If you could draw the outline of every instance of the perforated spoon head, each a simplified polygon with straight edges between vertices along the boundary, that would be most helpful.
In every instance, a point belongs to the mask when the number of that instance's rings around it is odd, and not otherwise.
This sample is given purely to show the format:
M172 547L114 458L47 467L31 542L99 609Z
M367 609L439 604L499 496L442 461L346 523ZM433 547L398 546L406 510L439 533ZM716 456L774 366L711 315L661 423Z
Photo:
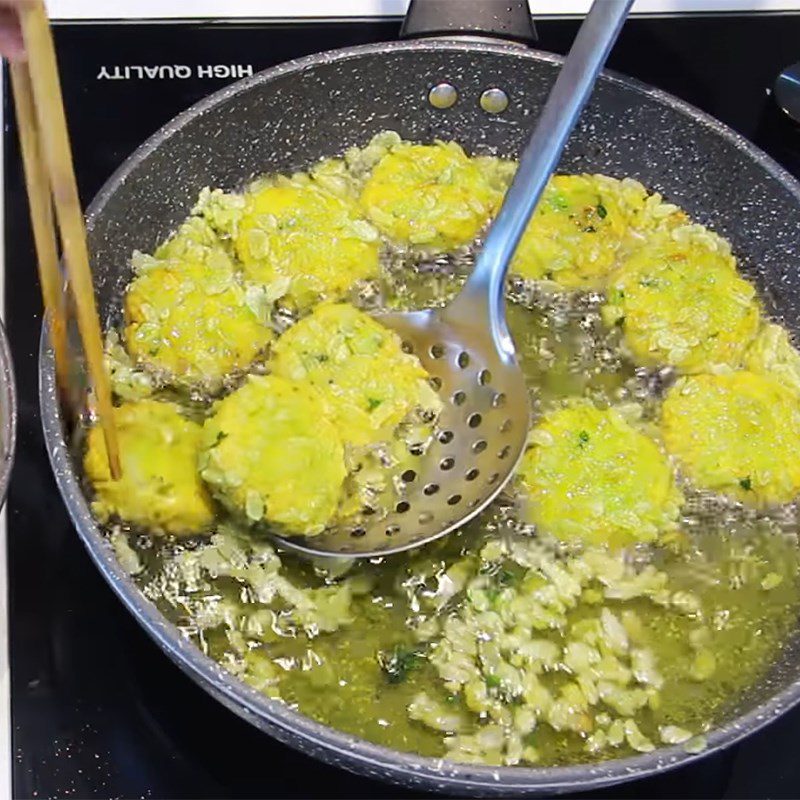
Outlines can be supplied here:
M422 452L412 451L413 464L387 469L387 476L398 492L388 513L362 518L354 525L341 524L313 537L281 538L283 546L315 556L367 557L385 555L417 547L459 528L491 503L507 483L524 451L529 419L528 392L512 348L506 354L497 349L486 321L473 318L473 324L458 324L451 308L381 315L380 321L399 335L406 351L417 356L438 387L443 407L436 424L434 438Z
M506 485L525 448L529 419L528 395L505 319L504 284L510 261L632 4L633 0L595 0L559 73L500 210L489 231L470 278L454 301L444 309L385 315L381 320L399 334L409 352L413 352L437 382L444 402L437 439L419 457L418 467L391 476L399 496L389 513L354 527L343 525L315 537L282 539L285 546L311 555L378 556L417 547L456 529L488 505Z

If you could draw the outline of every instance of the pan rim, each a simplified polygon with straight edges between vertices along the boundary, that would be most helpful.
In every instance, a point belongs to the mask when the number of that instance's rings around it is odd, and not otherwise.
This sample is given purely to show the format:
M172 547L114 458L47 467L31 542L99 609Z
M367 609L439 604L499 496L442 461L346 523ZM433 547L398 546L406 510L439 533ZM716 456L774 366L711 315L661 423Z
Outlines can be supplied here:
M16 452L17 419L18 415L16 382L13 361L5 326L0 320L0 417L0 474L0 510L4 505L9 486L14 464Z
M641 778L655 772L688 765L755 732L800 701L800 678L749 712L707 733L707 748L700 753L690 754L678 745L635 756L581 765L545 767L496 767L468 765L391 749L327 726L251 688L225 670L187 639L148 601L122 567L94 521L74 470L61 426L61 415L56 396L54 366L44 326L40 337L39 396L44 437L53 472L73 524L98 569L130 613L174 662L219 700L259 728L278 728L287 738L297 736L314 747L315 757L336 765L396 783L440 789L456 788L500 794L598 788ZM513 45L439 38L363 45L319 53L280 64L213 93L173 118L144 142L110 176L86 210L88 227L138 163L195 117L255 86L294 72L300 72L320 65L390 52L443 50L504 54L557 65L564 61L559 55ZM800 204L800 182L773 159L727 125L677 97L616 72L603 71L602 80L620 84L685 115L708 128L741 151L784 186Z

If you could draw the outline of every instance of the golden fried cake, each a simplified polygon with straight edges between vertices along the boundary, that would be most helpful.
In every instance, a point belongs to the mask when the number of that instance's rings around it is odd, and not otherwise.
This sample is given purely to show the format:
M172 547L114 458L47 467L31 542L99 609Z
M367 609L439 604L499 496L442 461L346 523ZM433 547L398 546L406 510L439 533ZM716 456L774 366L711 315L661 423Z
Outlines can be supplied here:
M244 207L233 234L235 248L246 279L267 286L279 286L277 293L282 294L299 308L304 309L324 299L342 299L357 282L375 277L378 273L379 239L377 231L360 216L356 203L346 197L328 192L310 183L300 184L285 181L253 190L244 196Z
M676 458L686 476L699 487L721 493L751 506L759 507L789 502L800 493L800 461L796 455L800 438L800 401L795 391L771 376L741 371L727 374L690 376L679 380L670 390L663 404L661 424L664 441L668 451Z
M268 322L248 301L247 292L237 278L232 261L205 222L193 217L180 230L176 236L156 251L155 257L139 257L135 263L138 269L125 294L125 342L128 351L136 363L154 374L165 383L216 392L229 373L246 370L261 354L274 336Z
M103 522L116 517L125 522L161 533L188 534L203 532L212 524L214 514L210 499L197 473L197 461L202 429L200 425L182 415L177 405L146 399L126 403L114 409L114 419L118 435L122 474L120 480L113 480L110 475L102 429L96 425L89 429L83 467L96 495L91 507Z
M532 431L530 447L524 456L518 473L527 495L527 517L543 531L561 540L622 546L641 541L654 541L661 532L675 528L682 496L676 487L669 462L653 440L635 428L615 409L599 410L586 401L576 401L570 405L546 415Z
M336 512L346 472L342 439L333 424L326 419L324 404L315 389L309 385L271 375L250 377L242 387L216 403L213 414L205 421L199 462L200 474L211 490L225 505L253 523L262 522L271 523L287 533L311 535L321 532Z
M270 367L275 374L292 380L307 382L318 390L330 411L331 418L345 442L360 445L389 439L395 427L417 408L437 412L440 406L439 400L427 382L428 375L417 358L402 351L399 337L367 314L348 304L325 303L316 307L312 313L285 332L275 343Z
M448 251L469 243L474 239L499 205L500 195L491 185L484 171L466 155L459 144L438 142L432 145L401 143L394 146L375 166L361 193L361 203L367 216L381 232L396 242L435 251Z
M735 261L724 242L698 226L684 226L671 231L662 231L655 234L625 262L611 280L607 304L603 311L606 322L622 325L626 344L636 361L647 366L671 365L686 373L703 372L722 365L734 368L741 365L745 352L759 328L759 312L755 288L737 274Z

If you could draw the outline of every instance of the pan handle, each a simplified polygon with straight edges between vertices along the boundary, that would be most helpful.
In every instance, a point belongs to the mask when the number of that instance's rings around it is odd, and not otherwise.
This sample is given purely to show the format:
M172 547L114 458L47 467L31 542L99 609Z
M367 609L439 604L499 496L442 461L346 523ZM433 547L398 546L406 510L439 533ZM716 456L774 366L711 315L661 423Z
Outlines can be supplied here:
M411 0L400 34L400 38L464 35L485 36L532 44L538 40L527 0L448 0Z

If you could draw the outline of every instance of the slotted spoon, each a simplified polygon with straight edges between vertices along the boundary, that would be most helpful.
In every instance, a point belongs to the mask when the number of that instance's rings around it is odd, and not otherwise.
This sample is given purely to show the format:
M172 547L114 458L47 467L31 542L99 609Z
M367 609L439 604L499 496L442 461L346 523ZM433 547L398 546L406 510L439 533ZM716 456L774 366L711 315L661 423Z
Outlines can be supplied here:
M285 547L315 556L375 557L418 547L458 528L485 508L507 484L525 449L530 413L527 389L506 322L504 292L506 276L513 254L625 19L633 0L595 0L559 73L500 210L490 228L471 275L456 298L443 309L381 314L380 321L400 334L406 350L415 354L439 387L444 407L437 424L438 436L417 458L413 469L405 465L391 479L400 492L390 513L350 526L340 526L313 537L275 537Z

